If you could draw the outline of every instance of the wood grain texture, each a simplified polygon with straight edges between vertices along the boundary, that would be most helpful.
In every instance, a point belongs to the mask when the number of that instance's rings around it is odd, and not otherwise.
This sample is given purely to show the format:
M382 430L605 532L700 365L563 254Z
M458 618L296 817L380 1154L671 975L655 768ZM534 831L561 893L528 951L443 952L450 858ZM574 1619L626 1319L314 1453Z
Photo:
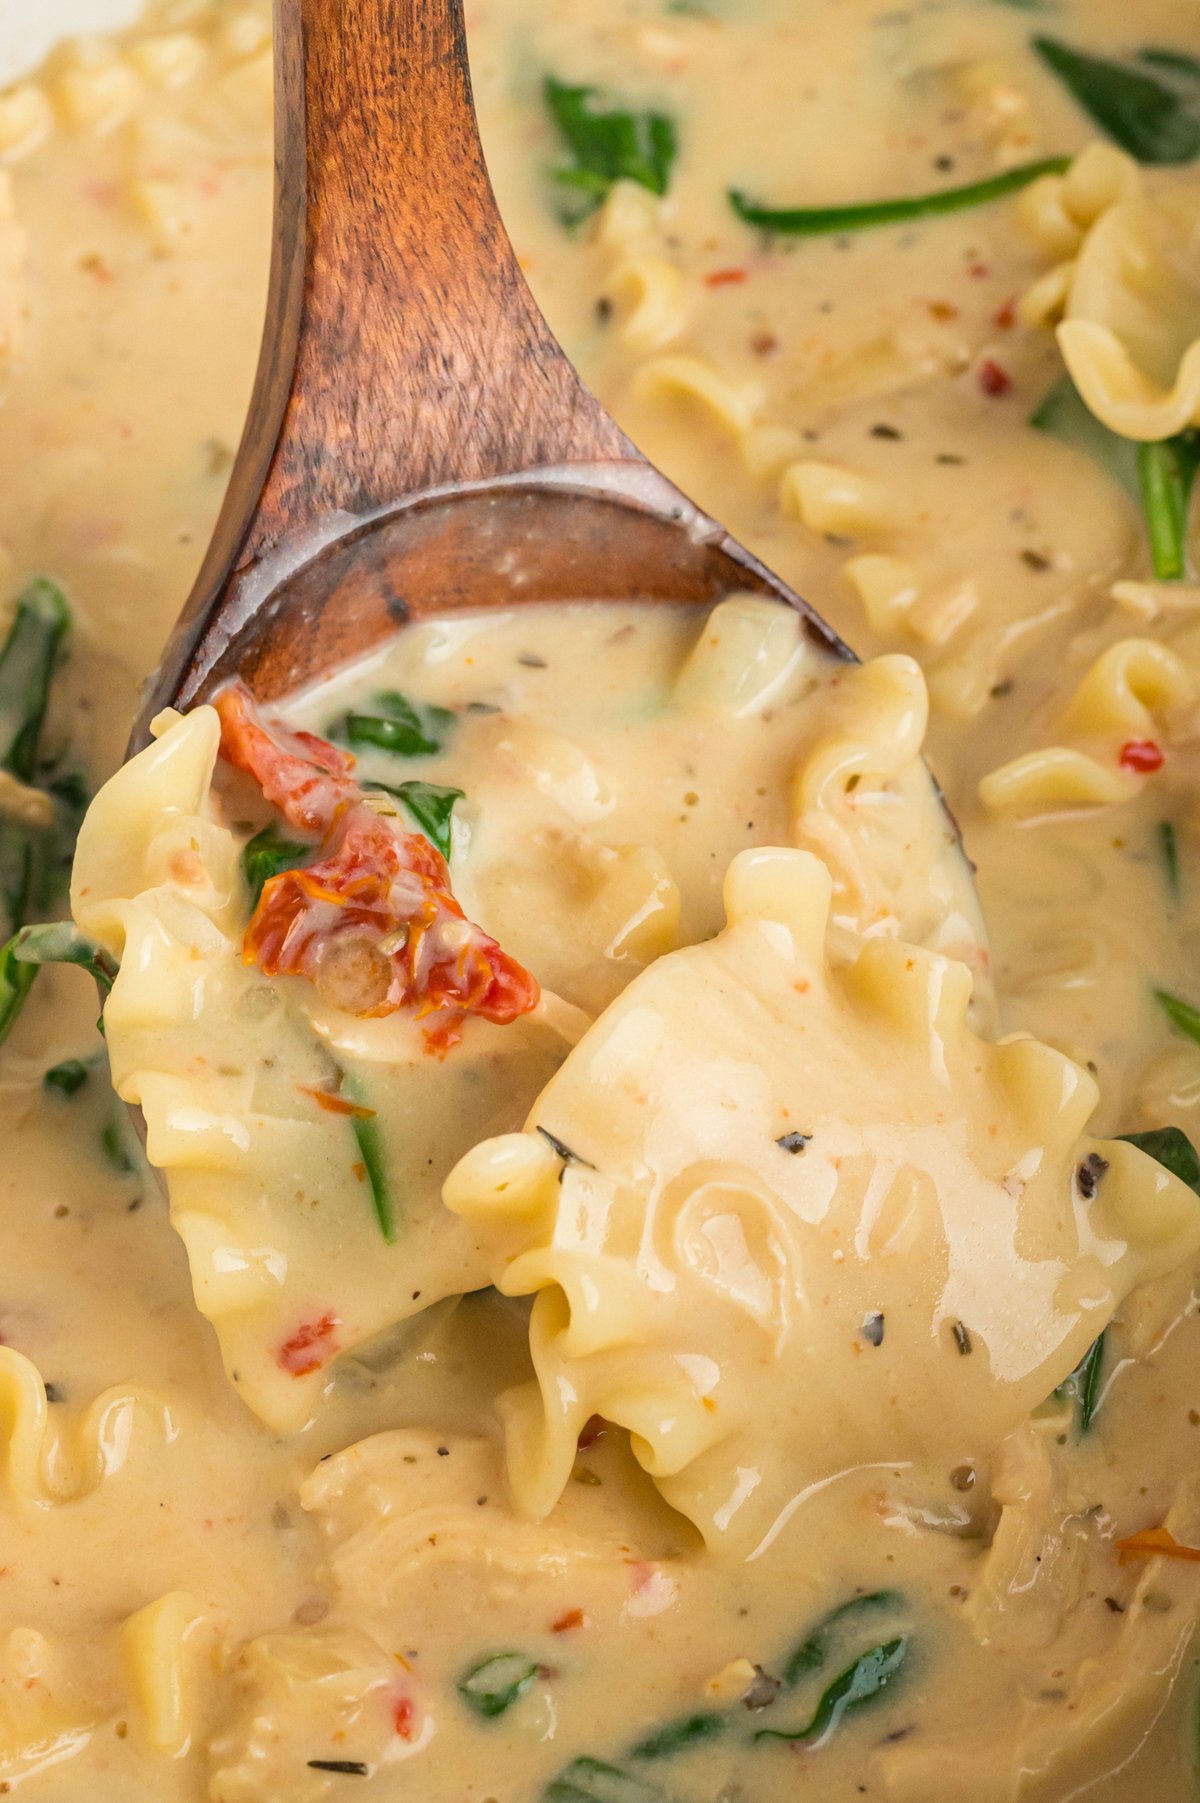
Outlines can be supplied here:
M254 397L223 510L192 594L149 689L133 740L137 744L160 705L188 705L237 672L263 695L278 696L368 649L410 617L446 608L587 597L713 600L739 586L778 596L803 611L814 633L844 651L814 613L644 461L580 380L548 329L523 279L492 195L473 111L461 0L276 0L276 219L268 309Z

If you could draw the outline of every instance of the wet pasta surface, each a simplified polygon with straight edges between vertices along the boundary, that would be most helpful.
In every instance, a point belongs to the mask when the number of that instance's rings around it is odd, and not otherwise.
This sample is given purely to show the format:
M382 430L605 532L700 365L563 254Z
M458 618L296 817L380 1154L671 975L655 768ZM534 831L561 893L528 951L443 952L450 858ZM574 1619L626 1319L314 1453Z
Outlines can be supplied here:
M524 267L568 353L646 453L806 596L868 661L850 672L815 661L786 614L734 597L715 612L586 607L425 628L286 708L287 721L351 755L369 816L534 983L515 1017L347 1004L302 872L340 849L324 826L301 832L222 756L215 714L163 721L156 745L92 802L74 871L75 918L118 964L101 1040L81 973L44 970L0 1054L0 1788L39 1799L384 1800L894 1799L1183 1800L1196 1795L1196 1239L1200 1085L1194 808L1199 596L1178 511L1200 402L1200 187L1189 137L1200 35L1190 4L880 4L486 2L468 20L490 166ZM0 98L0 585L54 680L34 756L4 755L0 860L10 924L61 911L77 818L119 762L130 714L211 529L252 380L270 237L270 52L265 11L200 5L160 9L125 36L73 45ZM1020 170L994 199L810 232L780 214L966 188ZM1156 137L1088 111L1087 55L1155 85ZM252 928L264 873L319 948L270 975ZM919 775L922 738L977 869L986 945L950 831ZM408 915L377 955L424 976ZM118 1096L140 1101L150 1130L147 1168Z

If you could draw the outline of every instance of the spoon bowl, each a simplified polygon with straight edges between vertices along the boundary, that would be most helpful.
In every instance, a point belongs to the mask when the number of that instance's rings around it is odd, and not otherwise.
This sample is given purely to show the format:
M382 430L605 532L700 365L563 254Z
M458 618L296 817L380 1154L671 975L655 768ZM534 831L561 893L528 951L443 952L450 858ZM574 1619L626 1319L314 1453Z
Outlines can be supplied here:
M737 589L776 598L799 611L815 639L840 657L852 654L815 611L645 460L587 390L548 329L520 271L491 191L474 116L461 0L276 0L277 126L275 237L266 326L249 416L213 540L134 727L133 748L146 743L151 719L165 705L186 709L238 676L260 700L274 700L366 652L411 620L454 609L579 600L712 602Z

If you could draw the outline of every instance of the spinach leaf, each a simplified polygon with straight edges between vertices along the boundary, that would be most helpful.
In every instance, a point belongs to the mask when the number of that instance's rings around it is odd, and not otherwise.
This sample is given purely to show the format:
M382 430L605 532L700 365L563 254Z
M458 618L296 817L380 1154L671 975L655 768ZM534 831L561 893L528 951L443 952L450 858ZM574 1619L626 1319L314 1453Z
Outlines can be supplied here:
M435 755L442 750L455 717L452 711L440 707L414 703L397 690L380 692L373 698L374 714L351 712L328 728L328 737L342 740L356 747L374 747L400 757L422 757Z
M1033 40L1034 49L1089 117L1123 149L1142 163L1159 165L1188 163L1200 156L1200 69L1190 57L1170 50L1146 49L1130 62L1120 62L1084 53L1052 37L1040 36Z
M118 970L116 962L107 951L78 932L70 922L24 926L0 948L0 1044L5 1039L15 1023L41 966L52 963L70 963L88 970L95 979L103 1000L110 992Z
M1030 418L1030 425L1048 435L1058 439L1085 453L1119 483L1136 502L1141 500L1141 490L1137 465L1137 448L1132 442L1110 431L1091 411L1081 397L1070 375L1064 375L1048 392Z
M341 1088L345 1097L357 1109L350 1118L371 1195L374 1211L385 1243L392 1244L396 1241L400 1224L399 1211L388 1176L383 1143L376 1114L370 1110L360 1080L351 1073L343 1072Z
M518 1652L503 1652L491 1656L467 1672L457 1685L458 1692L475 1713L486 1719L492 1719L506 1712L533 1684L538 1672L538 1662Z
M573 191L573 202L563 210L564 223L575 224L601 204L616 180L633 180L659 196L666 194L678 146L676 128L670 117L658 112L637 113L617 108L605 111L595 104L596 90L589 86L572 86L547 75L542 86L546 108L574 159L571 164L557 167L552 173L557 183Z
M722 1735L726 1726L726 1718L717 1712L699 1712L666 1724L631 1748L629 1757L648 1761L666 1758Z
M48 703L51 679L70 621L69 609L60 588L44 578L30 583L18 599L13 623L0 656L0 765L23 783L32 783L36 775L39 741Z
M744 222L772 232L788 235L815 235L852 231L962 210L993 201L1024 187L1044 174L1062 172L1069 164L1069 157L1052 157L1023 164L990 177L961 186L937 190L923 195L890 198L862 203L813 208L770 208L751 201L739 190L728 190L729 203Z
M1106 1333L1102 1331L1071 1374L1058 1387L1055 1394L1073 1393L1077 1404L1079 1432L1084 1433L1089 1431L1101 1401L1101 1383L1104 1365Z
M766 1740L805 1741L814 1746L822 1745L832 1736L847 1713L878 1698L897 1679L908 1653L909 1641L902 1636L882 1644L859 1656L834 1679L822 1694L808 1723L792 1730L764 1729L757 1731L754 1738L757 1743Z
M1200 1044L1200 1011L1182 998L1164 990L1156 989L1153 994L1173 1027L1183 1035Z
M395 786L379 784L385 791L401 801L421 831L448 862L451 854L453 809L455 802L465 796L463 790L416 780L412 780Z
M65 1060L46 1070L43 1076L43 1088L57 1092L68 1097L73 1097L87 1083L90 1073L88 1063L78 1058Z
M616 1767L588 1757L573 1760L546 1788L543 1794L544 1803L667 1803L665 1793L657 1786L635 1777Z
M287 839L276 824L272 823L257 834L244 846L241 856L241 868L250 894L251 914L256 910L266 882L279 873L297 868L312 860L315 848L311 845Z
M1191 429L1168 440L1138 444L1137 463L1142 502L1147 521L1154 574L1158 580L1180 580L1187 575L1187 530L1191 495L1200 462L1200 431Z
M1163 1128L1118 1136L1123 1140L1144 1151L1187 1185L1200 1197L1200 1158L1187 1136L1177 1127L1169 1126Z
M790 1687L796 1685L802 1677L820 1669L829 1656L832 1632L841 1623L862 1613L895 1608L901 1605L903 1600L899 1593L891 1590L880 1590L852 1598L826 1614L792 1652L783 1667L783 1682Z
M104 1126L101 1137L101 1146L106 1161L112 1170L120 1174L131 1174L136 1168L135 1161L130 1149L129 1138L130 1129L124 1109L119 1107Z
M47 579L36 579L19 596L13 621L0 655L0 767L24 784L32 784L37 777L39 746L48 704L51 681L70 622L69 609L61 590ZM0 932L9 935L25 923L36 902L45 835L16 820L0 817Z

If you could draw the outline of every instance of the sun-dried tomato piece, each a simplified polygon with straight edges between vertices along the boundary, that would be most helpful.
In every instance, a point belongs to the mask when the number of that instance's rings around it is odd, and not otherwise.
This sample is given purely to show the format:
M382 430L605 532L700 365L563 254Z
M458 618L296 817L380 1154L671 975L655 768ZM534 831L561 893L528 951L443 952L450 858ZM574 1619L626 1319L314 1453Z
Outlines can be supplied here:
M255 779L291 825L321 836L311 863L268 878L244 937L244 957L268 973L307 977L330 1005L363 1016L380 1016L405 1008L444 1017L426 1031L431 1050L441 1055L461 1036L462 1019L471 1012L505 1025L536 1006L540 993L536 980L466 916L453 893L447 862L422 834L406 831L367 802L353 774L354 759L317 737L263 721L247 691L239 685L222 692L216 703L222 722L222 756Z

